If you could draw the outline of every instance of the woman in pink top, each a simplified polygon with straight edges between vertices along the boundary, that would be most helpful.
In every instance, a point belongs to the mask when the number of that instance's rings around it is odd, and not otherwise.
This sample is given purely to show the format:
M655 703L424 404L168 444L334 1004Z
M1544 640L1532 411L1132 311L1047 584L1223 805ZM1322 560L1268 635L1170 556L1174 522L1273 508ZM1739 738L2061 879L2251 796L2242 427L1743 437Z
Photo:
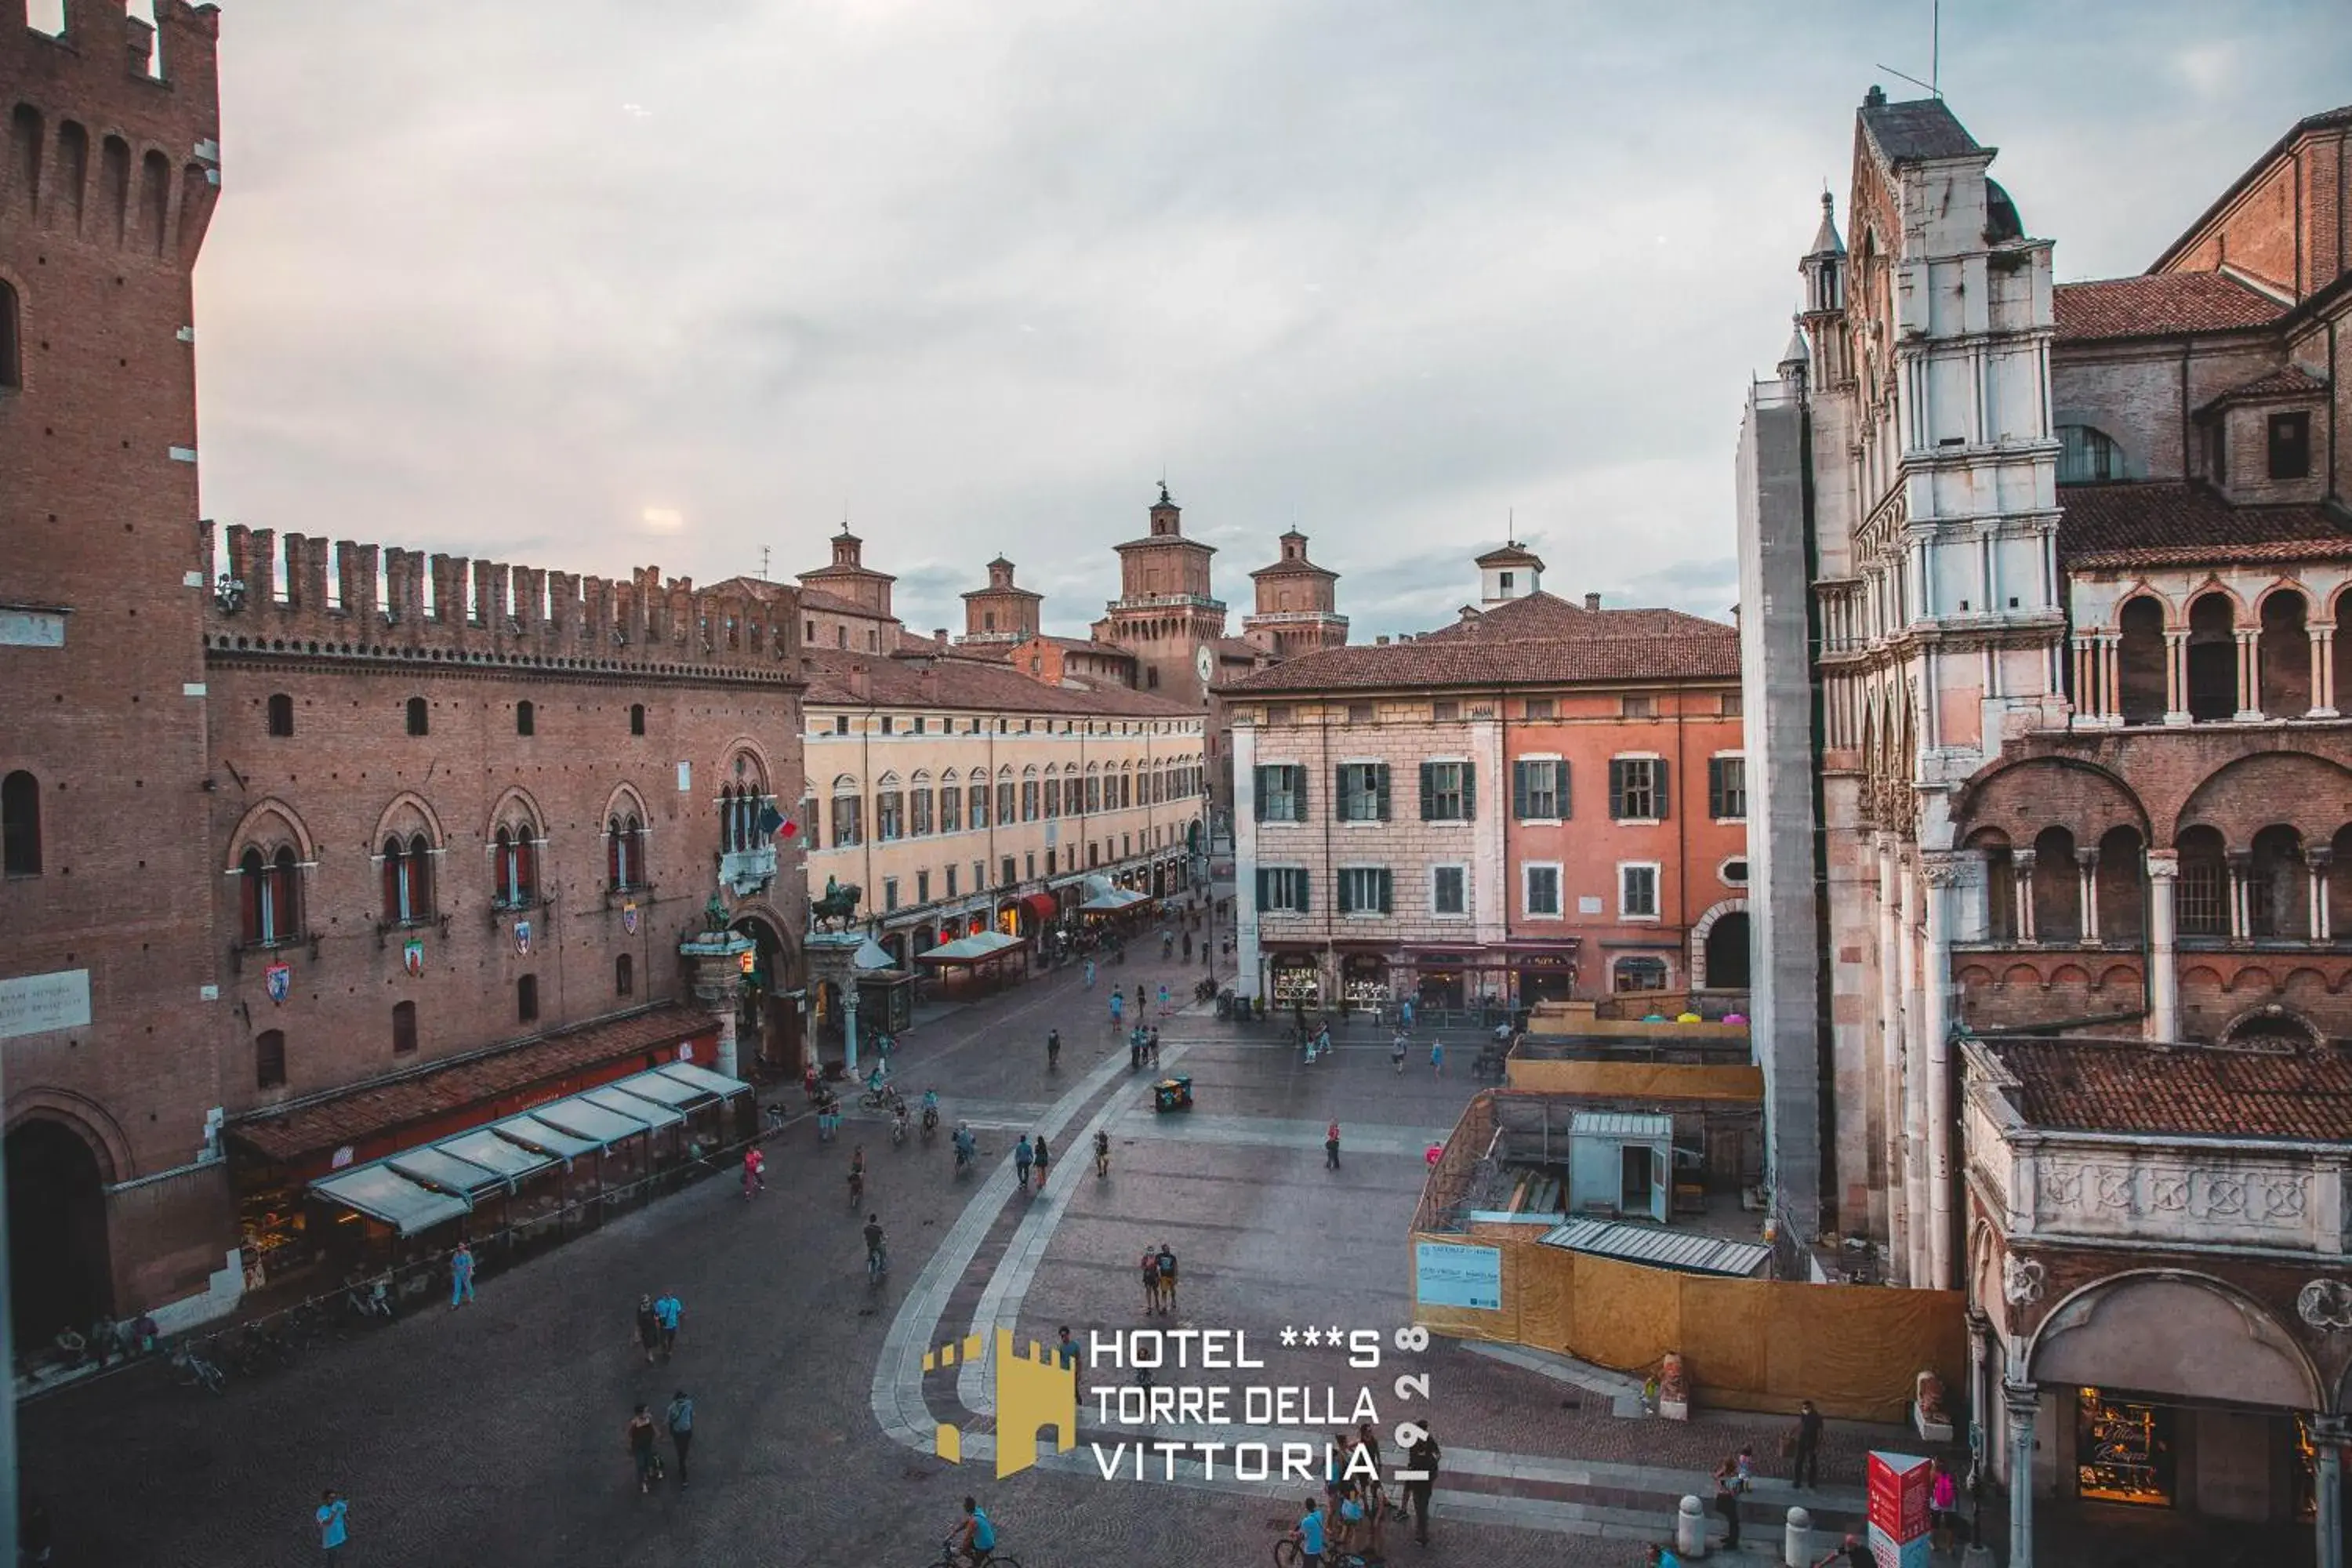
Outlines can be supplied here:
M1953 1515L1956 1506L1956 1482L1947 1464L1938 1458L1935 1464L1930 1490L1931 1517L1936 1551L1942 1552L1949 1551L1952 1543Z

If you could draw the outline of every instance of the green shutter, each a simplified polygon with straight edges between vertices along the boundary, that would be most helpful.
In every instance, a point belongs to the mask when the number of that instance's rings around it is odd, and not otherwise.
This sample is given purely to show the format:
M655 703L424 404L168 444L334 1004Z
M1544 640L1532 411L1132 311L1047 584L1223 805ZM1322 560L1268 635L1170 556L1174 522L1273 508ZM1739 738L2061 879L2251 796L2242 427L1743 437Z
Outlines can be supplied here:
M1669 815L1669 797L1668 763L1663 758L1652 763L1654 782L1654 813L1656 819L1664 822Z
M1512 803L1512 813L1514 819L1525 821L1529 817L1528 800L1531 768L1535 765L1523 760L1513 763Z
M1269 872L1262 868L1255 871L1255 899L1258 909L1263 910L1269 907Z
M1434 794L1434 763L1424 762L1420 764L1420 816L1423 821L1428 821L1433 819Z
M1353 909L1347 870L1341 869L1335 871L1335 880L1337 890L1337 910L1343 915L1352 912Z
M1346 764L1342 764L1334 769L1333 783L1335 810L1343 819L1349 816L1350 798L1348 784Z
M1380 900L1379 909L1383 915L1393 911L1393 893L1392 872L1385 869L1377 873L1377 883Z
M1298 880L1295 888L1297 898L1297 911L1301 913L1308 912L1311 902L1311 875L1304 870L1297 873Z
M1475 818L1476 794L1475 763L1465 762L1462 765L1462 817L1465 822Z
M1303 823L1307 820L1307 772L1303 766L1288 768L1286 772L1290 775L1292 786L1292 821Z
M1725 817L1724 770L1722 759L1710 759L1708 763L1708 779L1709 817L1718 819Z
M1622 819L1625 815L1625 776L1626 763L1621 760L1612 759L1609 764L1609 814L1612 820Z
M1254 819L1260 822L1266 820L1267 800L1267 769L1261 767L1254 769L1253 781Z
M1386 763L1374 765L1373 772L1375 788L1376 819L1384 822L1391 819L1390 769Z
M1554 770L1554 781L1557 798L1557 815L1561 819L1566 821L1571 815L1570 763L1564 759L1551 764Z

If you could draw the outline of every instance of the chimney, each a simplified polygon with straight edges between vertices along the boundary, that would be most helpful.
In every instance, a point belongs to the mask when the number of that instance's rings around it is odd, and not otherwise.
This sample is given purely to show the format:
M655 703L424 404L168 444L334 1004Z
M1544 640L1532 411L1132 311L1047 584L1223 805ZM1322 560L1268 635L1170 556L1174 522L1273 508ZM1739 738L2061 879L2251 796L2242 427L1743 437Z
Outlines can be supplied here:
M1390 637L1386 635L1376 636L1376 646L1382 647L1390 646L1391 640Z
M949 633L946 627L934 628L933 637L935 644L941 648L945 648L949 642Z
M1596 592L1588 592L1584 597L1584 607L1589 612L1598 612L1601 609L1602 595Z
M853 666L849 673L849 689L854 699L863 701L868 698L870 689L868 672L862 664Z

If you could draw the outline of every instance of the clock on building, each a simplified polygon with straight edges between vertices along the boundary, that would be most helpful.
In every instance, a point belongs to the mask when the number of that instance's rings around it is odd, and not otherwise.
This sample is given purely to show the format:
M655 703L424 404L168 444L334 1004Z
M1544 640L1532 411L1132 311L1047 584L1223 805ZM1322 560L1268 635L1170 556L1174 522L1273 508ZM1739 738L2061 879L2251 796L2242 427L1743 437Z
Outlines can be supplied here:
M1213 684L1214 660L1211 648L1204 645L1196 648L1195 664L1199 678L1204 686Z

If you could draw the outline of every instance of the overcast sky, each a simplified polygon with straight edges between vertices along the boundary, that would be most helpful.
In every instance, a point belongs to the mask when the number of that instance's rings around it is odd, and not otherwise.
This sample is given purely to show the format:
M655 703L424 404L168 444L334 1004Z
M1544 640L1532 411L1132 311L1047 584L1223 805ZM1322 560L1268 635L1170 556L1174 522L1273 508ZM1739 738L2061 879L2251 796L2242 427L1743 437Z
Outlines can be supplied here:
M1869 85L1929 72L1928 4L1536 4L1311 0L1059 5L1011 0L572 0L558 5L226 0L220 33L225 188L197 278L205 508L216 520L611 574L650 563L697 580L813 568L845 514L916 628L962 625L957 595L1000 550L1045 595L1048 627L1077 632L1118 589L1112 542L1137 535L1163 468L1238 623L1277 533L1296 523L1340 582L1358 637L1437 624L1475 589L1469 557L1516 530L1548 559L1547 587L1723 616L1734 597L1732 457L1745 385L1780 352L1823 179L1846 192L1854 108ZM1942 86L2066 279L2136 271L2301 114L2352 99L2352 35L2340 3L1991 5L1946 0Z

